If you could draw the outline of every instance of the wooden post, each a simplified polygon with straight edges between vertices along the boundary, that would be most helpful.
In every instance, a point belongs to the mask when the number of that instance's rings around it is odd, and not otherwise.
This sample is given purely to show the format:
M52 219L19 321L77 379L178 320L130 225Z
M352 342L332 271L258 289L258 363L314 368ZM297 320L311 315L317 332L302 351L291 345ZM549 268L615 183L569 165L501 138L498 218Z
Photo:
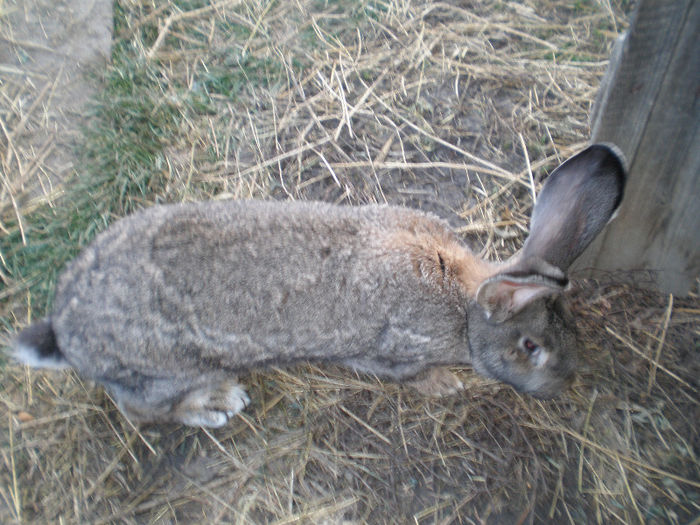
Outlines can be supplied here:
M700 119L700 2L693 0L641 0L628 34L620 39L615 47L592 114L592 142L612 142L621 149L628 161L629 175L625 197L618 216L575 264L574 268L590 275L620 270L616 275L675 294L685 294L696 286L700 270L700 138L698 134Z

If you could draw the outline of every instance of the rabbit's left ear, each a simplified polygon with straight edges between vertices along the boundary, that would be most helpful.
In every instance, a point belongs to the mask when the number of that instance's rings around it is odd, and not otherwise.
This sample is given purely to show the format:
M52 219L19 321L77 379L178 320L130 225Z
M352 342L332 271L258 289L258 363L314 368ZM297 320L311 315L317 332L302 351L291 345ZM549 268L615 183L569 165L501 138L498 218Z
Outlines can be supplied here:
M565 274L557 268L537 259L532 258L527 261L518 259L512 264L508 265L504 271L483 281L476 292L476 301L484 310L488 319L498 323L504 322L535 300L545 296L558 294L564 290L568 283Z
M532 258L543 260L565 272L576 259L614 216L622 199L626 176L623 157L616 147L604 144L594 144L566 161L551 173L539 195L532 214L530 232L519 258L524 262Z
M623 158L613 145L595 144L564 162L549 177L540 193L531 218L530 234L521 252L506 264L502 272L483 281L477 290L476 299L493 322L504 322L533 301L544 296L560 293L567 286L566 270L599 233L616 212L622 199L626 176Z

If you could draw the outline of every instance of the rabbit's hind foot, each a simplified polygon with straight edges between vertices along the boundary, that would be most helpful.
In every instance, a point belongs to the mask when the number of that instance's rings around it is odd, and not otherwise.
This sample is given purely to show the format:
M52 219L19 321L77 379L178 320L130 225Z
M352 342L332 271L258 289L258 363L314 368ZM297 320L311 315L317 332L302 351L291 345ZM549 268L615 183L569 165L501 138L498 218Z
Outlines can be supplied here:
M211 386L204 386L188 392L185 396L173 409L173 419L187 425L217 428L225 425L234 416L245 408L251 402L243 387L231 380L224 380Z

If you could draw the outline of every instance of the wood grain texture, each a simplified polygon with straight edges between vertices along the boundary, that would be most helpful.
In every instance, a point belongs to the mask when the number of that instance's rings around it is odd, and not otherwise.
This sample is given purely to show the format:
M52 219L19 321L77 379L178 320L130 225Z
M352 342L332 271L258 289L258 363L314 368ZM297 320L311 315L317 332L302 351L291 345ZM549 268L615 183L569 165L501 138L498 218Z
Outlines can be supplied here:
M618 217L576 263L574 269L590 274L623 270L628 277L672 293L685 294L695 285L700 272L700 139L698 135L700 82L700 3L689 0L672 2L653 0L643 0L629 32L614 54L592 120L592 142L614 142L626 155L629 165L629 176L625 198Z

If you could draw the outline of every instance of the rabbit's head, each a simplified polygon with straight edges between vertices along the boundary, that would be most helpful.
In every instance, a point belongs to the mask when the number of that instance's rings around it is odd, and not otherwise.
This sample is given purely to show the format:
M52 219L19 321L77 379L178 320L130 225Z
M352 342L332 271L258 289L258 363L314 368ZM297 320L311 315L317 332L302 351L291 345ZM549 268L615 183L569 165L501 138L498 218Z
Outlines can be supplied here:
M574 375L577 343L575 323L561 294L568 285L566 271L614 215L621 201L625 182L624 160L615 148L597 143L565 162L550 175L539 196L533 211L529 236L522 250L499 268L497 272L480 284L475 299L469 306L469 340L474 368L478 372L513 385L516 389L544 398L558 394L570 384Z

